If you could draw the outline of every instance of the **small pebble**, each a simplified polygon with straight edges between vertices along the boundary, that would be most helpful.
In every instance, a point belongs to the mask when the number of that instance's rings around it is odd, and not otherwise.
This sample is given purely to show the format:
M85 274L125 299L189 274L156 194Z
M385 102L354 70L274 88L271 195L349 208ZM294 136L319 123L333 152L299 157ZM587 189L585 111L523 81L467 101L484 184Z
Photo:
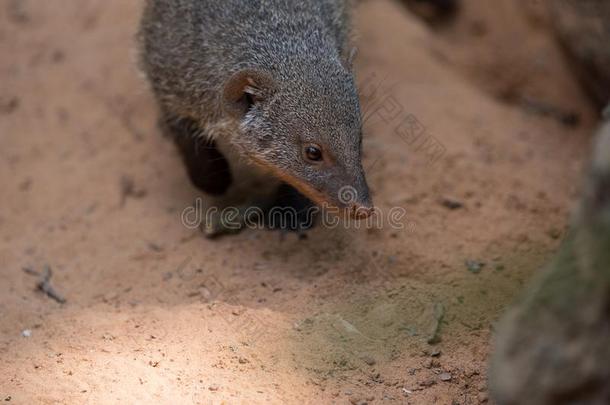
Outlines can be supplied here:
M9 100L3 101L5 100L0 99L0 113L5 114L9 114L16 110L19 105L19 101L20 100L15 97L14 97Z
M365 355L366 356L361 357L361 358L367 365L372 366L376 364L376 360L373 357Z
M439 375L440 380L443 381L451 381L452 377L452 375L448 373L444 372Z
M209 391L210 391L214 392L219 390L219 386L215 384L212 385L208 387Z
M471 273L476 274L480 273L483 268L486 264L483 262L472 260L466 260L465 264L467 268Z
M23 337L27 337L25 338L31 337L32 333L33 332L29 329L26 329L21 332L21 333Z
M451 210L455 210L463 207L464 205L462 202L450 197L446 197L441 200L441 205Z
M555 240L556 240L560 238L562 233L560 229L556 228L552 228L548 230L547 231L547 235L551 238Z
M436 384L436 381L433 379L427 379L420 382L419 385L423 387L428 387L432 386Z

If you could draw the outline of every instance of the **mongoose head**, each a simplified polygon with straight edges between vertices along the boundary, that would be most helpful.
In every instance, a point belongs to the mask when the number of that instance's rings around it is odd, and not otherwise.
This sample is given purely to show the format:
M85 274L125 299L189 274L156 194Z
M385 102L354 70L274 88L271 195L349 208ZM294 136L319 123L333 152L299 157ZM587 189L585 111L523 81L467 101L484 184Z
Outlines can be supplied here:
M335 69L329 74L310 74L304 73L293 78L260 69L247 69L234 73L223 85L223 105L226 113L239 120L240 130L232 137L232 143L250 160L271 170L275 175L293 186L317 204L341 209L353 218L366 218L372 213L372 204L361 161L361 146L362 142L360 109L356 88L351 73L346 69Z

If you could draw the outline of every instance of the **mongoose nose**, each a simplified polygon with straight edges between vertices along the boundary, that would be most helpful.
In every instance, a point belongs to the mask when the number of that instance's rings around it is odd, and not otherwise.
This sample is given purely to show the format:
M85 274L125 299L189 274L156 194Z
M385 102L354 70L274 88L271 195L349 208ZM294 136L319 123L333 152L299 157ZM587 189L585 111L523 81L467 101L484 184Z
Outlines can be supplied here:
M364 206L357 203L352 203L348 208L351 218L361 220L361 219L365 219L372 215L374 208L369 206Z

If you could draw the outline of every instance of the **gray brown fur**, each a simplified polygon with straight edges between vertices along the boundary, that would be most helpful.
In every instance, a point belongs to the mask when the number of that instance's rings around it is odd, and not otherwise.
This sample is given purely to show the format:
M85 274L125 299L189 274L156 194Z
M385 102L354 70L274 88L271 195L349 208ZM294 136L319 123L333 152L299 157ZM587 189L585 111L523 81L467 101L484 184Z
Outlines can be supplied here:
M200 136L227 141L244 159L256 161L284 180L302 190L312 199L339 205L336 195L342 186L352 186L358 193L358 205L367 207L371 204L361 162L361 122L359 101L349 60L350 49L350 3L346 0L266 0L260 1L236 0L147 0L139 36L142 64L166 120L189 119L198 124ZM240 113L237 98L233 107L227 100L227 89L241 72L257 83L251 87L245 86L246 91L254 95L256 101L251 108ZM313 143L323 145L332 161L319 167L313 167L302 160L300 144Z

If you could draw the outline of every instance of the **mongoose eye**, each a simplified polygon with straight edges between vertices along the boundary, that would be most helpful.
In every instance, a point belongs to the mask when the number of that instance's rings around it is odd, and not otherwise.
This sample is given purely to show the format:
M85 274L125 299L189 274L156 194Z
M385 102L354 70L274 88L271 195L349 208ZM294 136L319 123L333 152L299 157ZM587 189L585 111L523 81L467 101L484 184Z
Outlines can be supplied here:
M307 160L311 162L318 162L322 161L323 155L322 156L322 151L320 147L316 145L307 145L304 150L304 153Z

